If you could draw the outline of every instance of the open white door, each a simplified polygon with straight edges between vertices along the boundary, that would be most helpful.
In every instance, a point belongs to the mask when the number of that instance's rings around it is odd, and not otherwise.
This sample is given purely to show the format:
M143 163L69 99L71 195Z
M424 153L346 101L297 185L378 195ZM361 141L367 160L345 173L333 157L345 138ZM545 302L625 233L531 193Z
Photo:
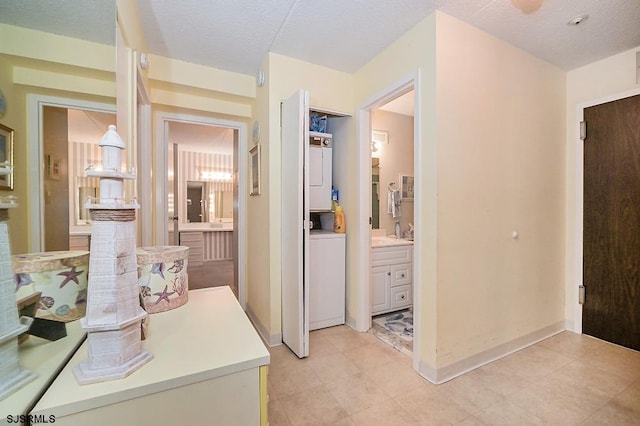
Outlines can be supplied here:
M299 358L309 356L309 289L308 266L309 226L308 191L304 189L308 184L308 131L309 125L308 110L309 98L307 91L299 91L281 104L282 167L281 177L282 183L282 327L283 341Z

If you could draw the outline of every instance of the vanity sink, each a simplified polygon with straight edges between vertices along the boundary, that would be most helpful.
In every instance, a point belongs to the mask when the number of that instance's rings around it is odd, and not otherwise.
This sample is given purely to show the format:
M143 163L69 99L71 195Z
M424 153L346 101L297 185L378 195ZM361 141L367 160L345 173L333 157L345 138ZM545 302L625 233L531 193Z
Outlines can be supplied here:
M372 247L398 246L401 245L413 245L413 241L406 239L398 239L394 237L380 236L374 236L371 240Z

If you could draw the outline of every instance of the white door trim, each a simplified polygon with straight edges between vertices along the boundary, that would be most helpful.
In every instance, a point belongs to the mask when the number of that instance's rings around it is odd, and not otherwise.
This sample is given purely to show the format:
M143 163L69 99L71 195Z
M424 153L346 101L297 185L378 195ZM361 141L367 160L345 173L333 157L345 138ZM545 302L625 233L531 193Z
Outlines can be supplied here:
M137 168L141 169L145 165L152 165L152 130L151 101L148 90L143 77L143 71L140 66L139 52L135 51L133 65L135 68L134 72L136 76L137 114L137 119L135 124L138 138L137 142L138 160ZM140 240L141 246L149 246L153 244L153 213L152 209L153 205L152 195L151 191L141 190L144 188L152 188L152 177L151 173L140 173L138 176L138 187L137 196L140 206L139 215L139 224Z
M43 212L44 206L43 177L43 118L43 107L49 106L62 108L112 113L116 113L116 105L68 98L35 94L27 94L27 114L29 183L29 220L30 226L28 246L29 252L39 252L44 250L43 240L44 224Z
M576 195L575 199L576 203L575 240L574 248L575 256L574 271L577 282L567 281L565 292L569 312L573 312L573 326L571 331L578 333L582 333L582 305L578 303L578 286L583 284L583 245L584 185L584 142L580 138L580 124L584 119L584 109L633 96L640 95L640 89L632 89L627 91L580 103L577 106L576 114L577 118L576 127L576 157L575 170L576 183L575 187ZM570 321L568 329L571 328Z
M153 244L153 227L152 220L153 216L152 211L153 204L151 191L146 191L142 188L151 188L152 184L152 175L149 173L140 173L138 176L139 185L138 196L138 201L140 205L140 211L138 216L140 221L140 236L141 246L149 246ZM142 169L142 164L152 164L151 109L151 104L139 104L138 109L138 126L139 135L138 158L139 164L136 166Z
M166 203L168 193L167 186L168 157L167 153L169 140L168 127L169 122L178 122L191 124L215 126L233 129L238 131L238 223L234 224L238 233L238 292L240 305L246 310L246 216L246 200L248 192L247 171L248 160L247 137L247 127L245 123L201 116L159 111L155 113L155 198L155 245L168 245L167 237L168 233L168 215ZM145 174L150 174L150 164L144 165L146 169L141 172Z
M421 173L419 165L421 132L420 80L419 69L415 72L395 82L363 102L358 110L357 137L358 144L356 164L358 181L358 198L356 211L357 221L356 238L358 248L356 262L356 303L355 328L359 331L367 331L371 326L370 282L371 278L371 226L369 222L371 211L371 154L370 147L372 127L371 122L371 112L395 98L413 89L415 93L414 100L414 174L415 182L421 182ZM419 265L421 242L418 238L414 243L413 273L414 331L421 320L420 304L421 280ZM417 371L420 358L420 334L414 332L413 365ZM420 203L418 199L414 203L414 229L415 235L420 235L421 223Z

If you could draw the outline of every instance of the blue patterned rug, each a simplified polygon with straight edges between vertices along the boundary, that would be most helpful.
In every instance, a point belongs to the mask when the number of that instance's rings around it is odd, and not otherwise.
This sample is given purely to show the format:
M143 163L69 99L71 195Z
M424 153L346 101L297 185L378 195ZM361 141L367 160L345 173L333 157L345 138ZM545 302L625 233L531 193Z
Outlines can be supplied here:
M411 308L406 310L398 311L373 317L372 322L372 332L381 340L391 345L398 350L405 352L412 352L413 348L413 313Z

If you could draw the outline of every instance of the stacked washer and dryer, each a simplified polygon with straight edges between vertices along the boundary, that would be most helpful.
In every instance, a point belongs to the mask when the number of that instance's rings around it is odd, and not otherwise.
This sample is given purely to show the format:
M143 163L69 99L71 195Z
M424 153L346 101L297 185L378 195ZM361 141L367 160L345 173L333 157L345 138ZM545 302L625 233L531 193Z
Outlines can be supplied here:
M332 192L332 135L326 133L310 132L309 161L309 211L320 218L320 227L315 226L310 232L309 243L309 284L310 288L309 301L309 331L337 325L345 324L345 256L346 244L345 233L333 233Z

